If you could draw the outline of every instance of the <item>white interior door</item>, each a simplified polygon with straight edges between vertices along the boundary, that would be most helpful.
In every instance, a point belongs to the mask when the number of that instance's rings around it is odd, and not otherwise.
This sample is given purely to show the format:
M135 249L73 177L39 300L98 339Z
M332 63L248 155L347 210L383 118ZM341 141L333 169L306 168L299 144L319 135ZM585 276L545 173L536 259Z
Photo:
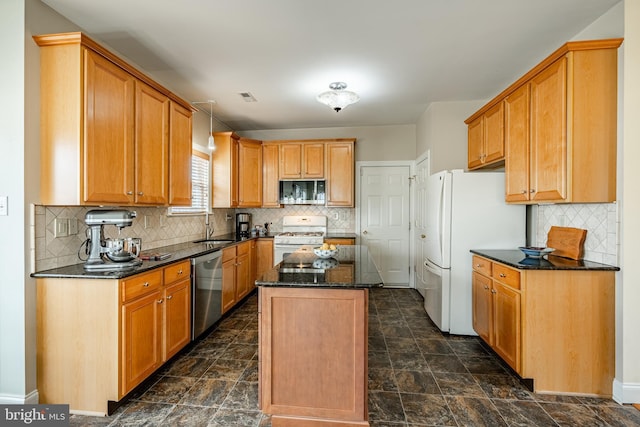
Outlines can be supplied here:
M410 264L410 166L361 166L360 171L361 176L360 197L360 229L361 243L367 246L379 269L385 286L409 286Z
M429 175L429 157L423 159L418 161L415 172L414 190L415 200L415 205L413 235L415 246L415 255L414 259L415 271L415 287L424 297L426 284L426 268L424 262L426 258L426 225L427 179Z

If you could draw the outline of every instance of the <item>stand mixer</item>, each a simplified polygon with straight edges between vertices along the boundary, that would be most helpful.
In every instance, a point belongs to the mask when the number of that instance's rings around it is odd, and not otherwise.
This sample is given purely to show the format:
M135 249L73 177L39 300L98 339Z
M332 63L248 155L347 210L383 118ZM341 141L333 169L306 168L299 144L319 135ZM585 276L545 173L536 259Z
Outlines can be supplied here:
M85 216L85 222L89 229L90 234L85 244L88 257L83 268L88 271L100 271L121 270L133 268L142 264L142 260L138 258L141 248L141 238L132 238L104 239L104 225L115 225L119 231L132 224L137 212L121 209L112 210L89 210Z

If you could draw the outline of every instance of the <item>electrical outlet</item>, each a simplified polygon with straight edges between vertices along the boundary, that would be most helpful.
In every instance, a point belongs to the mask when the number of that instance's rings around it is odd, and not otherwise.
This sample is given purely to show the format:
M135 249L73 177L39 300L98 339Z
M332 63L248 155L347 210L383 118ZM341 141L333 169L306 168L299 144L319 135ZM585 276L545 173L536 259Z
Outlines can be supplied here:
M144 228L146 229L151 228L151 217L147 215L144 215Z
M65 237L69 235L68 224L68 220L66 219L65 219L58 218L54 219L54 237L56 238L61 237Z

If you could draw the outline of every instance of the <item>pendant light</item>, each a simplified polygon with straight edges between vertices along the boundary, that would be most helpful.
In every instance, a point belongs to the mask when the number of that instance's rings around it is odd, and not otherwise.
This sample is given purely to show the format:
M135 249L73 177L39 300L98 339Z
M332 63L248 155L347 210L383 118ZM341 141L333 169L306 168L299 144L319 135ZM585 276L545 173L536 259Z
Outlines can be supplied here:
M214 101L209 101L210 105L210 132L208 140L208 149L212 151L216 150L215 142L213 134L213 105Z

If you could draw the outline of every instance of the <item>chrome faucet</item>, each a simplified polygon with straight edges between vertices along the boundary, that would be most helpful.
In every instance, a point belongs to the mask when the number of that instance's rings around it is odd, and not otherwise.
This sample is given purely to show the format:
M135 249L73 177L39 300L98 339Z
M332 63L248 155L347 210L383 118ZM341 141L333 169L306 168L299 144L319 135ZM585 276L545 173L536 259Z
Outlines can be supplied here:
M205 239L209 239L213 236L214 230L213 226L210 226L209 219L209 212L208 208L205 212Z

